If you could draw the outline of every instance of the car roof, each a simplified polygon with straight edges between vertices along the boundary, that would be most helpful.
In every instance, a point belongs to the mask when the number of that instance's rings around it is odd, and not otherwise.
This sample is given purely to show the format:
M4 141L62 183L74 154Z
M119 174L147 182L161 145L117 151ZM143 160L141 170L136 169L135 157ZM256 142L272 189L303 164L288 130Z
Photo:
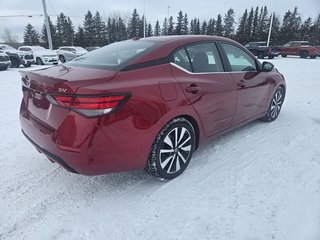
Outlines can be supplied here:
M155 58L159 58L166 57L173 51L178 48L182 46L199 42L214 41L222 41L230 43L233 43L239 46L240 45L236 42L230 39L224 37L207 35L174 35L170 36L159 36L143 38L134 38L133 41L150 41L156 43L157 43L158 47L157 47L151 52L138 59L131 64L134 64L146 61L154 60Z

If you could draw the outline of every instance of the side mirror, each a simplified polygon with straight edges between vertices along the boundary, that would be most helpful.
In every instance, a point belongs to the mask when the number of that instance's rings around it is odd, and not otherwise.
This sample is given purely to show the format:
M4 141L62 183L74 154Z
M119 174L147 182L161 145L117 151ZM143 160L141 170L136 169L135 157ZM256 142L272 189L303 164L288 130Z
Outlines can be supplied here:
M274 69L274 65L272 63L268 62L263 62L262 65L262 72L270 72Z

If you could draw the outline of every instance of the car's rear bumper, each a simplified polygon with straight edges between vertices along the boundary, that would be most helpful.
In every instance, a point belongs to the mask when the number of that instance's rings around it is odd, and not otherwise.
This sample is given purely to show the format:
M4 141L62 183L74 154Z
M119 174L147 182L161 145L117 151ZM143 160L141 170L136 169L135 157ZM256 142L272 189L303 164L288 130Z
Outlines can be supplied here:
M49 127L30 113L22 100L20 112L20 121L22 132L35 147L39 151L47 156L51 161L59 164L68 171L85 175L96 175L135 169L142 169L144 168L156 133L150 134L150 129L141 129L134 127L135 122L125 114L120 113L112 118L104 117L93 119L88 119L78 114L71 111L56 127ZM114 121L115 118L119 120Z
M60 165L70 172L75 173L79 173L75 170L64 161L63 159L56 155L52 153L41 147L37 144L30 138L26 135L24 131L22 129L22 132L27 139L33 144L38 151L46 155L46 157L52 161L59 163Z

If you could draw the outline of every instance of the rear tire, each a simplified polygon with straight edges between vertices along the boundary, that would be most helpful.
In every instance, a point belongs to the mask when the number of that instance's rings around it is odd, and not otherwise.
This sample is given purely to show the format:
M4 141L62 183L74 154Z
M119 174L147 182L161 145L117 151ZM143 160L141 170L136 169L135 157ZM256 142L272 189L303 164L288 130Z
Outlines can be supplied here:
M285 94L284 88L282 87L278 87L273 96L270 103L266 114L265 117L264 117L260 119L267 122L271 122L275 120L276 120L280 113L282 105L284 100Z
M308 56L308 52L304 51L303 50L300 54L300 58L302 58L306 59Z
M14 68L18 68L19 67L19 63L17 59L11 59L11 67Z
M280 55L285 58L287 57L287 55L283 54Z
M29 64L23 64L24 67L30 67L31 65L31 63L27 63Z
M184 118L175 118L165 126L164 126L155 139L151 149L146 167L146 171L153 176L164 179L172 179L178 176L185 170L189 163L193 155L195 149L196 143L196 138L195 131L193 125L189 121Z

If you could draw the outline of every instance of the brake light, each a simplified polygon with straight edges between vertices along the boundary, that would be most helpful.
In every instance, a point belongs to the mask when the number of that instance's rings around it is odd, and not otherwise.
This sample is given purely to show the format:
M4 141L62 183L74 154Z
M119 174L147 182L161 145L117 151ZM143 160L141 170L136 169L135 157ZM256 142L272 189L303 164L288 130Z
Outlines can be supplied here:
M130 98L130 94L126 94L108 95L101 96L83 95L48 95L47 98L52 104L57 105L61 107L68 108L83 115L87 117L93 117L111 113L109 112L114 111L120 107Z

